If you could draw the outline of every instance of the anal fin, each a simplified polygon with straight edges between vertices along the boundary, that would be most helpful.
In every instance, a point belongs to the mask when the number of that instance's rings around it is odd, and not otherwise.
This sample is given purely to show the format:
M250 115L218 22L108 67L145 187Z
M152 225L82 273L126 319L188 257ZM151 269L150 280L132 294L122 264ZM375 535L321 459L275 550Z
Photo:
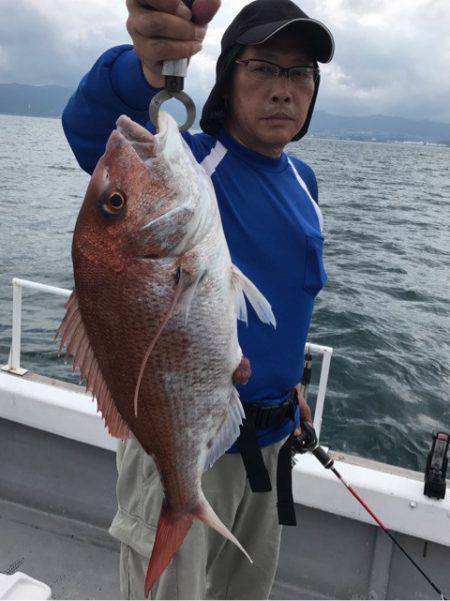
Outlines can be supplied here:
M229 404L224 419L217 432L211 441L212 445L206 457L205 462L204 470L209 469L230 447L236 440L240 434L240 430L239 426L241 425L245 415L238 393L235 387L233 386Z

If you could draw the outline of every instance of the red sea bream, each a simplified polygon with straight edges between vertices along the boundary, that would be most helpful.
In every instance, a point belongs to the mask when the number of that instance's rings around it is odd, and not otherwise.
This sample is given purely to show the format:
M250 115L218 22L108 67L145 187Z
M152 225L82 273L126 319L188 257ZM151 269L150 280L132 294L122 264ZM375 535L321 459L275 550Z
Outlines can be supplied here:
M154 135L125 116L120 117L93 174L75 226L72 251L75 286L59 331L62 338L60 349L65 346L95 397L110 434L120 438L134 436L156 463L165 493L145 587L146 596L182 543L194 518L201 520L241 547L239 543L218 518L204 496L201 487L201 476L237 438L243 415L243 409L234 385L233 374L242 372L242 353L238 343L236 318L246 319L246 297L264 323L275 325L275 320L268 302L255 287L232 263L222 227L215 193L210 179L196 161L168 113L161 112L158 133Z

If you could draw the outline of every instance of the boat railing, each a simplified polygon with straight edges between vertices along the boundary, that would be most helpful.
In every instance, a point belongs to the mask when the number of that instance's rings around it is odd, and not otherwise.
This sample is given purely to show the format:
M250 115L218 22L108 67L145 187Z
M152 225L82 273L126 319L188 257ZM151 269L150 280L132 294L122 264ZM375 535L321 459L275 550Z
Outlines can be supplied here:
M0 374L0 418L78 442L114 452L117 448L117 441L109 435L92 399L92 395L81 388L33 373L26 375L26 369L21 366L21 342L22 290L27 289L67 298L72 291L31 281L13 278L13 308L12 341L8 364L2 368L4 372ZM422 474L334 451L332 454L337 468L371 507L383 507L383 521L389 525L390 530L450 547L450 530L444 527L450 515L450 495L440 501L424 496ZM373 520L345 489L336 477L322 466L313 455L304 454L294 467L292 475L294 502L303 506L373 525ZM305 352L320 356L321 367L317 393L314 421L316 432L320 433L331 358L334 349L308 342ZM376 553L386 548L382 532L376 539Z
M12 337L8 363L1 368L3 371L21 376L29 371L21 366L21 340L22 318L22 293L23 289L29 289L61 297L67 298L71 295L71 290L40 283L24 279L12 278L13 297L12 318ZM331 347L315 344L308 342L305 348L305 353L309 353L321 356L321 368L318 386L314 417L314 425L317 435L320 436L330 366L331 358L333 351Z

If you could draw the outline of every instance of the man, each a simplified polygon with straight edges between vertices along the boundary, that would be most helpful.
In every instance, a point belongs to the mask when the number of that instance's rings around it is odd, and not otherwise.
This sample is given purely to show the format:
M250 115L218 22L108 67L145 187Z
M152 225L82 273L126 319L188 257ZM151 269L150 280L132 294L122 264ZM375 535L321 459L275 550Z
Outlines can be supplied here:
M201 124L204 134L183 134L194 155L211 176L218 199L224 230L234 263L255 283L271 304L277 320L277 330L261 325L250 308L248 328L239 324L239 340L245 356L249 358L253 373L248 385L238 387L247 415L239 440L203 477L202 487L213 508L254 559L253 566L223 537L195 522L179 551L152 590L152 598L264 599L269 596L277 566L281 529L279 522L292 523L292 501L286 475L277 480L290 453L286 438L299 428L299 419L311 421L310 410L302 398L293 405L293 392L302 375L302 359L315 297L324 284L322 221L314 172L303 162L284 153L285 145L306 135L315 104L320 80L317 62L330 62L334 48L332 35L324 25L308 17L290 0L255 0L240 12L223 36L216 83L204 107ZM81 166L91 174L119 115L124 113L152 130L147 111L151 99L165 83L160 71L163 60L189 57L199 51L206 28L219 6L219 0L195 0L191 11L179 0L128 0L129 18L127 24L134 45L115 47L101 56L69 102L62 119L66 135ZM148 560L150 556L163 495L153 460L145 454L134 439L119 444L117 462L119 474L117 488L119 509L111 527L111 534L121 541L121 589L126 598L142 598Z

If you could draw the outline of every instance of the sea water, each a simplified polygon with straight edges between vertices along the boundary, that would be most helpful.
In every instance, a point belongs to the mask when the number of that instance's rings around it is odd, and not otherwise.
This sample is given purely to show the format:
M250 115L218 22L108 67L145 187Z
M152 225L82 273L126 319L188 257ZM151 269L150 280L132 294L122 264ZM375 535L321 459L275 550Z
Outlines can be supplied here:
M317 175L321 208L324 214L325 262L329 280L317 299L309 340L334 347L322 429L321 442L335 449L422 471L434 429L450 430L449 328L450 324L450 148L429 145L363 142L307 138L289 149L312 166ZM66 142L59 120L0 115L0 363L7 363L11 336L12 298L11 278L19 277L65 288L72 288L71 241L74 226L89 178L78 166ZM57 355L53 335L64 313L64 299L24 290L22 332L22 366L44 375L79 382ZM313 406L321 362L315 357L310 399Z

